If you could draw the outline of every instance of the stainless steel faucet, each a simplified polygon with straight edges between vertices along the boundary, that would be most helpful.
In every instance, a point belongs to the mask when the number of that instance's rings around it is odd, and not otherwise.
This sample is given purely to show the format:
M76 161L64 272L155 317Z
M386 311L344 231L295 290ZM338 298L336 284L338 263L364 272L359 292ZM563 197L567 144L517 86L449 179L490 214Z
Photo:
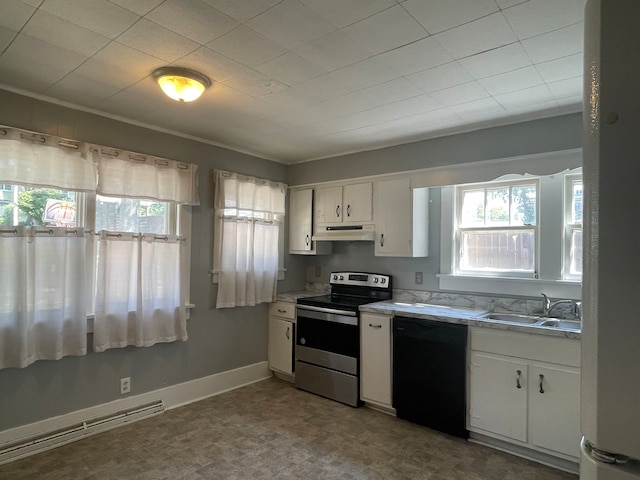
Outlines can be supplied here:
M543 301L543 316L548 317L553 309L558 305L568 303L574 305L574 313L577 317L577 313L579 310L579 302L570 299L566 299L560 300L553 302L551 302L550 298L546 294L542 293Z

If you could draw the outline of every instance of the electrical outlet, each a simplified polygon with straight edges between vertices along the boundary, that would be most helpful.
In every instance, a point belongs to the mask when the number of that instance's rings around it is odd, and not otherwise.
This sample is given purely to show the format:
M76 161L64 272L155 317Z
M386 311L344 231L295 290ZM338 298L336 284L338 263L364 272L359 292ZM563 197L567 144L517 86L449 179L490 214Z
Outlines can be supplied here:
M128 377L120 379L120 393L122 394L126 394L130 393L131 389L131 381L130 377Z
M423 283L423 272L415 272L415 284L420 285Z

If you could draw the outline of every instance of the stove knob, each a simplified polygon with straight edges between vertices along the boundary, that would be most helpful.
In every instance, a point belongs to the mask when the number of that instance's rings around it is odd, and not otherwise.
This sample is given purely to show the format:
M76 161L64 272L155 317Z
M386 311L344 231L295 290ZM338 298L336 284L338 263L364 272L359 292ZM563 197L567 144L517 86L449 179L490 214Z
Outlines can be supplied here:
M386 278L381 278L381 282L382 284L386 283Z
M333 275L333 280L337 280L338 278L338 276L337 275Z
M344 280L344 276L340 275L339 279L342 280Z
M374 283L378 283L379 282L379 278L378 277L374 277Z

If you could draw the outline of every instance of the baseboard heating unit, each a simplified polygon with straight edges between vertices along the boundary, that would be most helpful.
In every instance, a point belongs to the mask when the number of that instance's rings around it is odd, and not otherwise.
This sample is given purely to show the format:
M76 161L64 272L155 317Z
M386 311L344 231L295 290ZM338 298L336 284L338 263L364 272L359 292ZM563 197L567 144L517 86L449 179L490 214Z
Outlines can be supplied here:
M125 424L137 421L163 413L165 409L162 400L124 410L108 415L73 424L66 427L29 438L25 438L10 444L0 445L0 464L6 463L38 453L99 433L104 432Z

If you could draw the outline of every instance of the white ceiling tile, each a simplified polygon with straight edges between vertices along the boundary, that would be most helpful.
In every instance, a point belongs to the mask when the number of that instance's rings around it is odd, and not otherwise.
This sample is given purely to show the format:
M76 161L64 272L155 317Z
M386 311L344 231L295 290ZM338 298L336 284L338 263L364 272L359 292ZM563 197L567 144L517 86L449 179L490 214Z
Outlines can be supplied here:
M293 49L318 39L334 31L335 27L318 14L294 0L285 0L272 8L247 22L248 26L288 48Z
M380 106L366 112L376 113L381 118L385 118L389 120L414 115L420 114L431 111L441 109L443 104L431 94L421 94L421 95Z
M45 65L26 60L23 56L6 53L0 57L0 82L16 86L34 92L40 93L62 78L69 71L56 65Z
M366 90L358 90L341 96L329 99L313 105L317 110L322 111L333 117L339 117L354 112L358 112L376 107L381 104L377 99L366 93Z
M21 2L37 8L38 7L43 3L43 0L20 0Z
M477 54L457 61L461 66L475 78L479 79L498 74L504 73L531 65L532 63L519 41L514 43L482 53Z
M49 44L37 39L21 34L20 33L6 51L6 54L14 55L25 59L34 63L51 67L56 70L60 69L70 71L76 68L88 58L86 56Z
M2 13L0 16L0 27L8 28L14 31L20 31L21 29L33 14L35 12L35 8L17 0L2 0L1 7Z
M287 85L294 85L327 72L326 70L305 59L293 52L289 52L283 55L256 67L257 70Z
M516 35L521 40L553 31L557 29L584 21L584 0L532 0L504 10L503 13Z
M114 39L137 21L141 17L126 9L112 3L106 0L82 0L82 8L79 8L77 0L48 0L43 3L41 8L50 13L58 16L78 25L110 38Z
M576 77L582 75L583 67L583 54L576 54L558 59L542 63L535 65L544 80L547 83Z
M478 82L492 95L499 95L543 84L544 82L534 66L524 68L478 80Z
M481 99L489 96L486 90L476 81L472 81L467 83L444 89L433 92L431 94L437 101L446 106L450 106L457 105L468 102Z
M513 109L527 107L545 102L548 102L553 100L551 93L546 85L541 85L497 96L493 97L506 109ZM536 107L532 107L533 110Z
M144 15L165 1L166 0L109 0L110 2L118 5L139 15Z
M531 0L495 0L498 5L501 9L505 9L522 3L530 1Z
M48 13L42 10L38 10L27 24L22 30L22 33L29 36L73 52L79 53L86 56L92 55L109 43L109 38L74 24L57 16Z
M11 42L19 33L8 28L2 27L0 25L0 52L2 52L8 47Z
M400 74L406 75L429 69L436 66L450 62L454 59L432 37L428 37L385 53L378 56Z
M496 116L505 113L504 109L493 97L488 97L457 105L451 106L450 109L459 116L465 118L483 118L487 113L491 113Z
M557 98L557 102L559 106L564 107L573 107L572 111L582 111L583 95L576 95L576 96Z
M257 71L246 70L234 76L225 78L222 83L229 87L256 97L261 97L265 95L287 89L288 85L282 83Z
M347 1L341 0L301 0L305 5L320 14L327 19L338 28L342 28L348 25L352 24L376 14L396 4L395 0L351 0Z
M434 34L453 28L478 19L496 12L500 9L493 0L408 0L404 2L403 7L409 11L414 18L424 26L429 33Z
M82 76L75 73L71 73L59 81L49 89L46 93L55 97L76 103L89 101L94 105L108 97L118 92L117 88Z
M583 90L583 79L581 75L580 77L576 77L549 83L547 85L553 96L557 99L569 97L573 97L582 96Z
M104 83L121 89L128 87L151 74L159 65L158 59L137 50L116 42L112 42L76 69L75 72L87 78L98 80Z
M402 7L398 5L354 24L341 30L367 48L374 54L385 52L410 43L425 37L429 35Z
M361 90L375 99L378 104L383 104L395 102L419 96L423 96L423 90L418 87L413 83L403 76L390 81Z
M179 64L184 67L191 68L204 74L214 81L221 81L232 76L254 72L250 68L237 62L206 47L201 47L188 55L180 59Z
M292 110L305 107L316 103L307 97L295 87L293 87L288 89L268 94L261 98L263 100L286 110Z
M531 59L535 63L539 63L582 52L583 51L584 31L584 23L579 23L548 33L526 39L521 42L523 47Z
M451 62L446 64L427 70L410 75L407 78L426 92L430 92L465 83L474 79L456 62Z
M239 23L201 0L167 0L148 14L146 18L200 44L205 44L212 41L234 28Z
M497 13L435 35L435 38L454 58L459 59L482 52L490 50L512 43L517 40L502 14L503 13Z
M508 116L512 119L513 122L522 121L526 119L538 118L560 114L558 102L555 99L542 102L534 103L529 103L521 105L516 105L507 109Z
M310 61L324 68L328 71L332 71L368 58L371 54L369 50L340 31L335 31L320 39L296 49L296 53Z
M131 47L168 62L173 62L197 49L199 45L192 41L146 19L142 19L133 26L118 38L119 42Z
M203 0L207 3L231 17L240 22L244 22L264 12L281 1L282 0L240 0Z
M254 67L284 54L287 50L276 42L258 33L244 25L240 25L229 32L209 43L207 47L241 63L248 66Z

